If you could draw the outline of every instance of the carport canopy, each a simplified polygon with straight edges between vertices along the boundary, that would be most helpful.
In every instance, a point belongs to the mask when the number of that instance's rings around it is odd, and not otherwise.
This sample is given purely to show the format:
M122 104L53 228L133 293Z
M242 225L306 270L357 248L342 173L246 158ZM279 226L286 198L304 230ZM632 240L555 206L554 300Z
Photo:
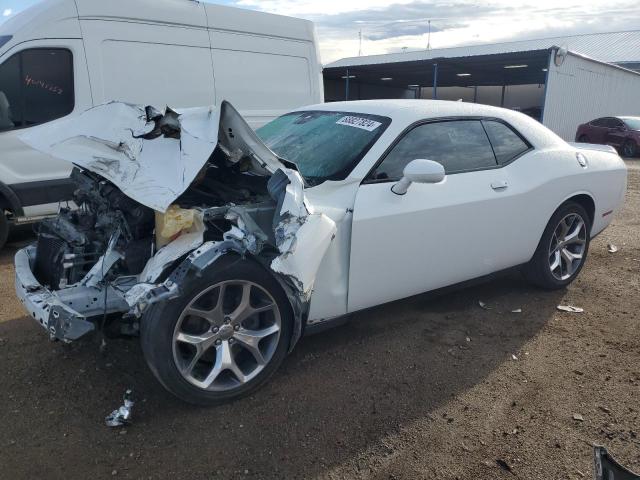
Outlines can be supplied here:
M348 99L349 84L364 84L417 90L421 87L434 87L433 96L437 99L437 87L451 87L496 86L536 84L545 84L546 74L552 49L527 51L459 57L443 57L406 61L333 67L325 67L323 72L325 81L333 81L344 84L344 94Z

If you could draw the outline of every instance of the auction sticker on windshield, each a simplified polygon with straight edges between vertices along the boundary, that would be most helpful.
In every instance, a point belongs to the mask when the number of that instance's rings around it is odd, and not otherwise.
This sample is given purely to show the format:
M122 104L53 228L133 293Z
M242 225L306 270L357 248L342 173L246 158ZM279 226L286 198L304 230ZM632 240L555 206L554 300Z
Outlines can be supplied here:
M344 116L337 121L336 124L349 126L366 130L371 132L378 128L382 123L360 117L352 116Z

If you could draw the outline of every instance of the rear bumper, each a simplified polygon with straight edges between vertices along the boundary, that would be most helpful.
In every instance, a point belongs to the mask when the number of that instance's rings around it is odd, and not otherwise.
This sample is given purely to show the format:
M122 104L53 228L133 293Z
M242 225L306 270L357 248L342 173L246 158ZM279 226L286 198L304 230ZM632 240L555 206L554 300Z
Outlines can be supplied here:
M15 256L15 287L17 296L28 312L49 334L52 339L56 339L66 342L71 342L96 329L92 319L98 318L106 313L126 312L129 308L121 293L112 288L92 287L77 285L53 292L39 283L32 272L32 262L35 257L36 247L32 245L18 251ZM109 300L105 303L105 294Z

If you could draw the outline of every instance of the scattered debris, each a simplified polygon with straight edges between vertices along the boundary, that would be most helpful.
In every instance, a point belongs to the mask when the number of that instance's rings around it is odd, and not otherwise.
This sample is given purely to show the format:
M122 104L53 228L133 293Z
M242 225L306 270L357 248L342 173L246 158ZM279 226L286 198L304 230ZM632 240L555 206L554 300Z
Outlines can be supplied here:
M573 415L573 419L577 421L583 422L584 421L584 417L580 414L578 413L574 413Z
M610 414L610 409L608 407L604 406L599 406L598 408L604 412L608 414L609 412Z
M496 459L496 464L502 469L508 472L513 473L512 467L504 460L502 459Z
M490 307L485 303L481 301L478 301L478 305L482 308L486 310L491 310L491 307Z
M511 313L522 313L522 309L520 308L516 308L518 309L511 310Z
M609 253L616 253L618 251L618 247L616 245L609 243L607 248Z
M127 425L131 423L132 411L134 404L133 397L133 393L131 389L127 389L123 398L123 405L118 408L105 418L106 425L110 427L118 427Z
M514 354L511 355L512 360L517 361L518 359L518 357Z
M465 338L466 342L471 342L470 336L469 338L468 336Z
M577 307L569 305L557 305L557 310L566 312L575 313L580 313L584 312L584 309L580 307Z
M629 470L617 462L608 452L605 447L594 445L594 460L595 480L621 479L626 479L630 480L635 479L640 479L640 475Z

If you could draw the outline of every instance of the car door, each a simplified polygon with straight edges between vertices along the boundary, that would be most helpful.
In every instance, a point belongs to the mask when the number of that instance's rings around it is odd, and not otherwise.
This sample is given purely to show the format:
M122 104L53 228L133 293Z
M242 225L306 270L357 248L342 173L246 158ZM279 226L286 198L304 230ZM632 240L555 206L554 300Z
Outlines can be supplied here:
M492 119L485 128L479 119L426 122L413 128L400 138L364 181L357 192L353 216L349 284L348 310L353 311L468 280L521 263L524 253L517 245L519 236L526 235L525 220L520 203L510 201L524 189L510 183L519 177L501 166L530 151L530 145L507 126ZM390 187L401 178L404 167L411 161L419 158L434 160L444 165L447 176L443 182L436 184L412 184L405 195L395 195ZM505 129L521 143L509 154L492 147L486 132Z
M616 118L607 118L607 131L604 143L616 147L620 147L624 142L627 133L626 128L623 122Z
M591 122L589 125L588 142L596 144L604 144L607 131L607 118L600 118Z

